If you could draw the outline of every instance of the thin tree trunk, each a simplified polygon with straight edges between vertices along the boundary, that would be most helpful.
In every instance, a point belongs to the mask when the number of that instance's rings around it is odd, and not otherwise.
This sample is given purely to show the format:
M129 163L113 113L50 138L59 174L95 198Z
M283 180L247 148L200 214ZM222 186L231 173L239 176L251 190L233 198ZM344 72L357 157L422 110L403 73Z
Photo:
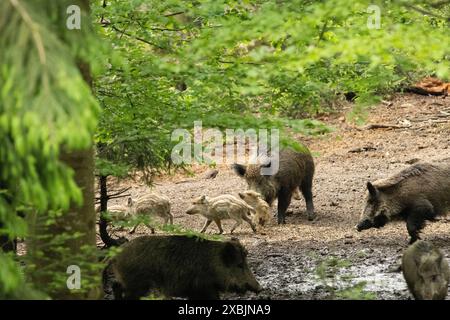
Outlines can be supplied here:
M100 236L102 240L106 247L117 246L123 244L126 240L125 238L113 239L109 234L107 230L108 224L108 220L104 217L103 213L107 211L107 204L109 199L108 195L107 182L107 176L99 176L100 192L100 209L99 230Z

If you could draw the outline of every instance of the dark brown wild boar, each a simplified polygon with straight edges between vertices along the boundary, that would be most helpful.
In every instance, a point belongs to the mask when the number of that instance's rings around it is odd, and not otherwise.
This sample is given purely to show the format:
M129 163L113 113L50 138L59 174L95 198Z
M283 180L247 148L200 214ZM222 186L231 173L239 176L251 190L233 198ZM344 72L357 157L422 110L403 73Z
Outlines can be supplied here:
M445 159L438 163L418 163L410 167L387 179L378 180L373 183L367 183L368 193L365 208L361 215L360 221L357 226L357 230L360 231L374 227L377 228L383 227L387 222L393 219L404 219L406 222L407 230L411 238L409 243L412 243L419 239L419 233L424 226L427 220L432 221L438 216L446 214L450 209L450 159Z
M419 240L407 248L402 257L402 271L410 291L416 300L444 300L447 294L450 274L448 263L441 251L436 248L429 242Z
M225 241L215 241L179 235L172 236L145 236L136 238L124 245L122 250L110 263L116 281L113 286L115 299L137 299L146 295L150 292L156 291L168 297L186 297L192 299L218 299L221 292L232 292L243 293L248 290L256 292L261 290L260 286L247 265L246 256L247 252L237 239Z
M280 151L279 158L279 170L273 175L262 175L260 170L264 167L270 167L271 161L263 165L257 164L251 164L247 166L239 164L234 164L233 168L237 174L246 180L250 189L255 191L261 194L266 202L270 205L278 198L278 207L277 212L278 220L278 224L285 223L285 213L291 201L291 197L297 188L299 187L305 199L307 210L307 215L309 220L314 220L315 216L313 203L312 186L313 177L315 168L313 159L308 150L304 153L300 153L289 149Z

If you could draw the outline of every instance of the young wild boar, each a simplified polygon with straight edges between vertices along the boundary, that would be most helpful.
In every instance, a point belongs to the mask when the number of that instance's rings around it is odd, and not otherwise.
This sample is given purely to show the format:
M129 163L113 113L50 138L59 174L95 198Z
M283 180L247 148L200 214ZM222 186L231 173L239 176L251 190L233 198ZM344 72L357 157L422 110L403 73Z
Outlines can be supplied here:
M113 287L115 299L139 299L154 290L168 297L186 297L190 299L219 299L219 294L223 292L232 292L243 293L248 290L258 292L262 289L248 267L246 258L247 252L237 239L222 241L214 241L178 235L174 236L147 236L139 237L123 245L122 250L117 256L112 259L111 266L116 281Z
M107 211L112 214L112 218L118 220L126 218L128 213L128 208L122 205L111 205L113 206L108 206ZM100 213L100 205L99 205L97 206L96 207L96 213Z
M390 178L376 181L377 182L367 184L368 192L365 208L361 216L360 221L357 226L357 230L360 231L374 227L377 228L383 227L390 219L400 218L406 220L407 230L411 238L409 243L412 243L419 239L419 232L424 226L426 220L434 220L437 216L445 214L450 210L450 158L438 163L418 163L404 170Z
M236 221L230 232L231 233L239 226L242 224L242 220L246 221L251 227L254 232L256 232L256 228L251 219L251 214L255 210L244 201L231 195L223 195L211 198L204 195L193 200L192 206L185 212L190 215L197 214L201 214L206 218L206 222L200 232L204 233L213 220L219 229L221 235L223 231L221 224L221 220L232 219Z
M130 196L127 203L128 209L128 213L130 216L143 215L147 215L151 217L158 216L164 219L164 224L168 223L173 224L173 215L170 211L170 202L168 198L162 195L154 194L148 194L134 201ZM139 224L138 222L132 229L129 233L134 233ZM151 230L152 233L154 233L154 227L148 226Z
M249 205L254 208L255 212L253 219L253 223L263 226L270 220L271 216L271 209L267 202L263 200L260 194L252 190L247 190L247 191L239 193L240 198L244 200Z
M277 212L278 220L278 224L285 223L285 213L291 201L292 194L295 193L297 188L300 188L306 202L308 220L314 220L315 216L313 203L312 186L313 177L315 168L313 159L309 151L304 153L299 153L289 149L280 151L279 158L279 170L273 175L261 175L261 167L271 167L271 162L261 165L255 165L253 164L246 166L239 164L234 164L233 168L237 174L245 179L250 189L255 191L261 194L266 202L271 206L275 199L278 198L278 207Z
M410 291L416 300L444 300L447 294L450 274L448 263L441 251L436 248L429 242L420 240L416 242L405 250L402 259L402 271Z

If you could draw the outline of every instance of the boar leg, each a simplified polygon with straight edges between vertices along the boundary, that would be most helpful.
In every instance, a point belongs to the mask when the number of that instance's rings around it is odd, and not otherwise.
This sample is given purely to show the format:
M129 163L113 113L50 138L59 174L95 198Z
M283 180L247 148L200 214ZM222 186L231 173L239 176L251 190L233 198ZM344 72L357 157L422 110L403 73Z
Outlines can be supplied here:
M120 283L116 281L114 281L112 285L113 297L114 295L114 300L122 300L123 298L123 289Z
M277 214L278 220L278 224L285 224L285 215L286 211L289 206L291 200L292 192L289 190L285 188L281 188L278 194L278 210Z
M200 233L204 233L209 225L211 224L212 220L208 219L207 219L203 227L200 231Z
M171 225L172 223L173 225L171 218L171 216L169 215L165 215L164 218L164 225L166 225L168 224L169 221Z
M302 182L301 186L301 190L306 203L307 213L308 220L310 221L314 220L316 216L314 210L313 200L312 189L312 181L308 179L307 179Z
M407 224L407 230L410 237L410 244L411 244L420 239L419 234L421 230L425 225L425 220L433 219L435 216L434 210L432 204L427 200L419 200L414 203L411 210L409 210L406 222Z
M232 228L230 232L230 234L232 234L236 228L242 224L242 220L241 219L237 219L235 224Z
M151 233L151 234L155 234L155 230L154 227L153 227L149 225L145 225L150 229Z
M222 228L220 219L214 219L214 221L216 224L219 230L219 234L222 234L223 233L223 229Z
M169 221L172 226L173 224L173 214L169 212L168 213L163 214L164 224L167 225Z
M147 223L144 223L146 227L150 229L152 235L153 234L155 233L155 229L154 228L151 224Z
M139 223L133 226L133 227L129 232L129 234L133 234L136 230L139 224Z

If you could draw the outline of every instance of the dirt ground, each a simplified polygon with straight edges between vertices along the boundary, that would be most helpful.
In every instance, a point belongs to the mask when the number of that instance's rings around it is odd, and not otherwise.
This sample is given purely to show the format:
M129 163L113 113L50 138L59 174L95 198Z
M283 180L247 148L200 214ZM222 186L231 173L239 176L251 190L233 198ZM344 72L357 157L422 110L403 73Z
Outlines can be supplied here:
M407 245L408 239L405 222L393 222L382 229L357 232L355 226L364 203L366 182L386 177L404 168L418 159L428 161L450 157L450 98L421 96L412 94L393 96L390 100L373 107L370 111L366 125L375 124L394 125L389 128L358 127L345 121L345 114L350 110L351 104L336 113L319 116L318 119L335 129L332 133L314 137L299 137L300 141L310 148L315 157L316 171L313 190L315 207L318 219L312 222L306 219L304 200L292 200L286 225L277 225L275 219L268 226L254 234L248 226L243 224L234 234L247 247L249 264L264 289L259 295L250 294L243 296L226 295L227 298L248 299L327 299L340 298L339 291L364 281L363 290L373 293L376 299L408 299L409 295L401 273L396 270L401 253ZM136 196L156 190L170 198L175 224L198 231L205 221L199 216L188 216L185 212L193 198L204 194L212 196L228 193L233 194L246 189L246 184L226 166L221 166L215 179L204 179L208 167L196 166L194 176L179 174L159 178L153 190L146 186L134 184L130 194ZM440 247L448 258L450 253L450 222L444 217L440 221L428 224L422 234L422 238L431 241ZM326 273L325 277L318 278L319 265L332 261L346 261L343 267ZM134 236L123 234L130 238L150 233L145 227L140 227ZM225 237L229 237L229 231L233 222L224 222ZM217 233L216 226L212 223L207 232ZM125 203L124 199L116 199L109 204Z

